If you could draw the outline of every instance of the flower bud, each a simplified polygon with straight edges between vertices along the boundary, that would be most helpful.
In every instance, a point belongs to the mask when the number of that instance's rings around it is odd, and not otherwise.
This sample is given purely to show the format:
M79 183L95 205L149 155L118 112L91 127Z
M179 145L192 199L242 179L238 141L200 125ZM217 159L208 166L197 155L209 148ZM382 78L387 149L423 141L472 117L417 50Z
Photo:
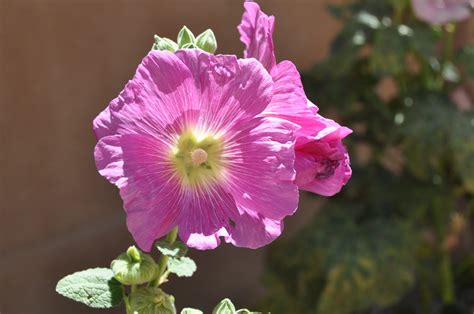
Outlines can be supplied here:
M182 47L181 48L185 49L189 49L198 48L194 43L190 43L186 44Z
M195 37L193 33L185 26L183 26L183 27L178 34L177 41L179 48L181 48L187 44L191 44L190 43L194 44L195 42Z
M174 301L174 297L165 293L160 289L156 287L146 287L142 288L139 288L131 294L131 300L130 304L132 313L149 314L175 314L176 312Z
M142 284L152 280L158 271L158 267L152 257L138 250L134 245L128 248L127 252L120 255L111 263L111 268L116 279L123 284L130 285Z
M173 41L170 39L166 38L162 38L157 35L154 36L155 42L152 47L152 50L158 50L162 51L165 50L169 51L174 52L178 49L178 45Z
M235 313L236 311L236 309L234 305L230 299L226 298L225 298L216 305L212 312L213 314L226 313Z
M210 53L214 53L217 49L217 41L213 32L211 29L209 29L198 35L196 39L196 43L197 47L205 51Z

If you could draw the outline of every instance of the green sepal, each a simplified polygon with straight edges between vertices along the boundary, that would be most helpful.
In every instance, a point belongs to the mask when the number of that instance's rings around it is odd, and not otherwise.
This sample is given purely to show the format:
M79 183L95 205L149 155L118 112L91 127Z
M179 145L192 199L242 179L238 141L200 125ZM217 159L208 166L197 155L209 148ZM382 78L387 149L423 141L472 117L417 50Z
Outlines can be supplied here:
M196 37L196 46L201 49L205 51L210 53L214 53L217 49L217 41L215 36L212 30L208 29Z
M156 50L165 51L163 50L174 52L179 48L177 43L168 38L164 38L160 37L156 34L154 37L155 42L152 47L152 50Z
M195 263L191 258L187 257L180 257L176 258L170 258L167 265L168 267L168 271L175 274L179 277L191 277L195 271L196 271L197 267Z
M151 256L140 251L135 246L131 246L127 251L127 252L120 255L111 263L111 268L116 279L123 284L130 285L142 284L151 281L155 276L158 270L157 264Z
M184 48L185 45L188 44L192 43L193 45L195 42L195 37L191 30L189 29L185 26L183 26L183 27L178 34L177 39L177 43L179 47L180 48Z
M143 287L136 290L137 291L132 292L131 297L130 305L132 313L147 314L175 314L176 310L174 302L174 297L165 293L164 291L159 288L155 287Z
M86 305L93 308L110 308L119 305L123 298L123 287L114 277L113 272L107 268L94 268L73 273L63 278L57 283L56 292L68 298Z
M186 44L182 47L180 48L185 49L194 49L199 48L193 43L190 43Z

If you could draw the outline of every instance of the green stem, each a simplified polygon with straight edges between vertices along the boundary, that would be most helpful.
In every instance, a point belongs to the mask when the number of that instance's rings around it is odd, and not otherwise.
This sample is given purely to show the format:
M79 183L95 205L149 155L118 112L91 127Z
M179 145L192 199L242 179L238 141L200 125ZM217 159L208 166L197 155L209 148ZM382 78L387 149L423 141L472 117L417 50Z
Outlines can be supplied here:
M126 309L126 313L128 314L132 314L132 311L129 299L124 290L123 291L123 298L125 305Z
M167 266L168 258L168 256L162 255L158 263L159 267L158 275L156 279L152 284L154 286L159 286L159 285L162 281L162 276L165 275ZM176 241L178 232L178 227L175 227L170 231L166 237L166 240L171 244L172 244Z
M443 211L443 207L438 205L434 207L435 223L436 229L439 246L440 258L438 266L439 275L440 287L439 287L442 300L444 304L451 304L454 302L455 298L454 286L452 268L449 251L443 247L443 243L446 236L446 232L447 228L446 223L447 219L444 218Z
M454 42L456 30L456 24L450 23L452 24L447 24L444 28L444 42L443 59L443 63L445 63L451 61L453 57L454 51L454 46L455 42Z
M454 287L452 269L450 256L449 251L444 250L442 253L439 267L441 283L441 294L442 300L444 304L450 304L454 303L455 299Z

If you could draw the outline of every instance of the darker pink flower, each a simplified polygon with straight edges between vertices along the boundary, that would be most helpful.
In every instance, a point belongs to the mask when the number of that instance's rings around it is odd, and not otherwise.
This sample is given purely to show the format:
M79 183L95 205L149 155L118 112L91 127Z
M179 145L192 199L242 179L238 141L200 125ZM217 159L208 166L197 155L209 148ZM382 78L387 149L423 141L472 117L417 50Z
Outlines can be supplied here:
M297 210L298 190L295 184L294 151L296 125L284 120L263 114L278 87L260 63L254 59L238 59L234 56L224 55L215 56L196 49L185 49L172 53L164 51L152 51L143 60L132 79L120 94L94 121L94 130L98 140L95 150L95 159L99 173L119 188L127 215L127 226L141 249L149 251L154 241L167 233L175 226L179 226L179 236L188 246L200 249L211 249L219 245L220 237L237 246L256 248L269 243L281 234L283 218Z
M412 0L412 6L417 17L422 20L431 24L437 25L446 24L450 22L455 22L463 20L469 17L471 13L471 8L474 4L474 0Z
M274 16L268 16L260 10L258 4L251 2L244 2L245 11L238 29L241 36L241 40L246 46L244 53L245 58L254 58L260 61L265 68L270 74L274 82L273 96L269 105L264 111L264 116L281 118L293 122L301 127L297 132L296 159L295 166L297 173L295 178L299 188L326 196L331 196L339 192L352 175L349 159L346 148L342 144L342 139L353 131L317 114L318 108L307 99L303 89L300 76L294 64L289 61L276 62L272 36L274 28Z

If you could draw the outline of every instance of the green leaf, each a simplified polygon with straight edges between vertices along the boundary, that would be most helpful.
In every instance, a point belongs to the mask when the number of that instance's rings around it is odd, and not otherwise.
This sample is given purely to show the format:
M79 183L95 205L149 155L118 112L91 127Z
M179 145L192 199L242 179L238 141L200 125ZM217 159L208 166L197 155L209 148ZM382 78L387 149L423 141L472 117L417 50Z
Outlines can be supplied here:
M197 267L195 263L191 258L187 257L181 257L177 258L170 258L168 261L168 269L171 273L175 273L177 276L182 277L188 277L192 276L195 271L196 271Z
M169 257L181 257L185 256L188 250L188 247L183 243L179 241L175 241L172 245L167 241L158 241L154 244L160 252L162 254Z
M212 314L234 314L236 311L236 309L230 299L226 298L225 298L217 304L215 308L213 309Z
M403 71L405 66L405 58L408 48L408 40L409 36L400 34L400 28L390 27L388 28L382 28L377 31L374 38L374 42L373 51L371 59L371 64L372 70L379 74L386 75L390 75L397 74Z
M374 29L378 29L381 25L381 23L377 17L367 12L363 11L361 12L359 12L356 16L356 20L360 23L370 28Z
M456 83L460 81L460 75L458 70L454 64L450 62L448 62L444 64L442 72L442 75L445 80L449 82Z
M451 135L451 139L454 161L453 165L456 171L462 179L463 185L467 191L474 194L474 114L464 112L462 113L457 113L454 121L452 125L453 129Z
M413 105L404 111L404 123L400 125L399 131L402 136L402 147L404 151L408 168L415 176L421 179L429 180L442 171L444 157L449 153L449 140L453 124L453 119L455 111L455 106L444 94L430 93L422 93L413 98Z
M179 313L184 314L202 314L204 313L200 310L192 308L183 308L181 312Z
M459 50L455 59L456 63L460 64L464 71L464 72L469 79L474 80L474 45L468 45L470 46L466 46Z
M436 34L430 27L425 27L417 26L412 29L413 31L413 35L410 40L410 47L420 54L420 56L425 57L435 57L437 54L437 48L438 38Z
M183 26L183 27L178 34L177 39L177 43L180 48L184 47L187 44L194 44L195 42L195 37L191 30L189 29L185 26Z
M130 299L131 297L130 305L132 313L141 314L153 314L157 313L170 314L176 314L175 301L174 297L165 293L164 291L157 287L140 287L131 293Z
M345 12L345 8L341 6L333 4L328 4L327 7L327 9L332 16L338 19L342 20L344 16Z
M415 237L411 228L406 224L395 219L370 219L359 223L357 213L367 209L361 207L348 201L336 206L334 199L329 208L325 208L324 212L294 240L279 248L270 259L274 264L269 266L275 281L270 284L277 289L284 288L283 293L277 293L277 300L269 300L267 307L275 302L286 311L291 308L293 313L336 313L340 314L359 313L370 308L390 306L401 299L411 288L414 282L414 262L413 257ZM273 307L269 310L277 310Z
M65 277L59 281L56 287L56 291L60 294L75 301L80 302L94 308L110 308L119 304L123 298L123 287L114 277L113 272L107 268L95 268L74 273Z

